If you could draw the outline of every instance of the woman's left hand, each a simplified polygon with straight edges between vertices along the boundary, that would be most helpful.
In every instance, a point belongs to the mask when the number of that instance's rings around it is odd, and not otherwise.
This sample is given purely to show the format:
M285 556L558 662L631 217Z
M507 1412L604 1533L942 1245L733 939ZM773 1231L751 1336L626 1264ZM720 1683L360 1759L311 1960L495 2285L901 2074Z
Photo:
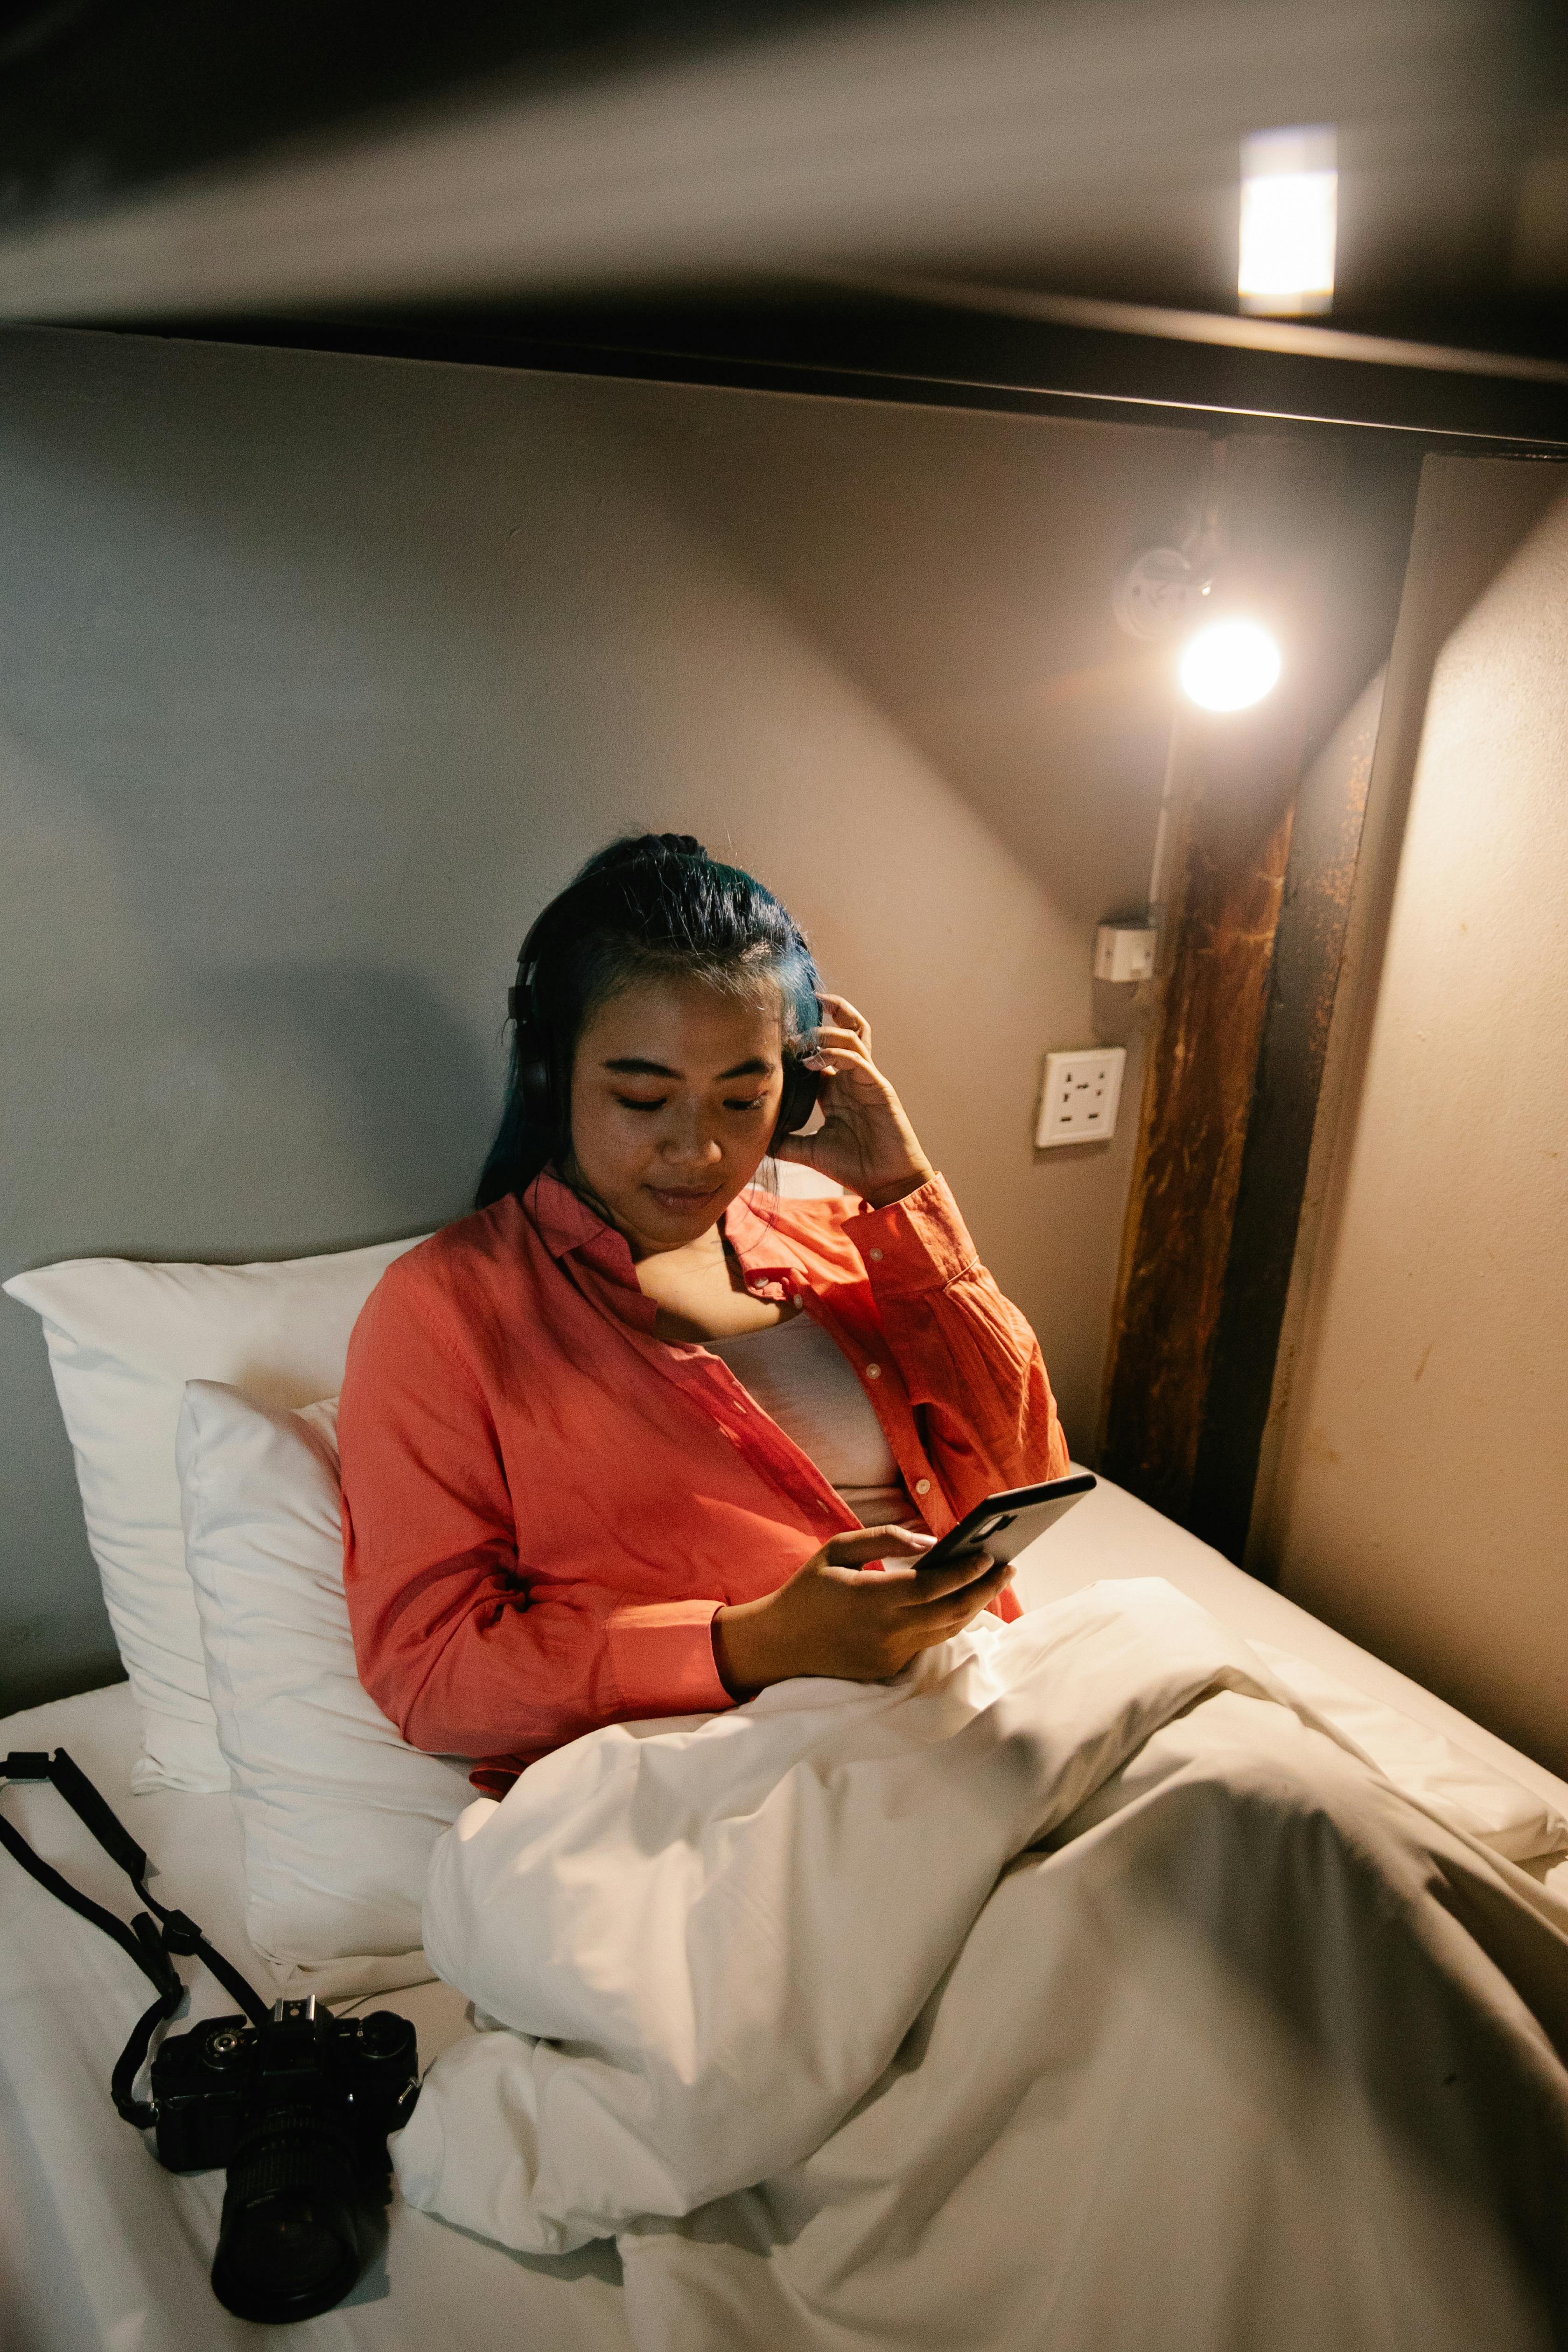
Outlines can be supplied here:
M805 1165L858 1193L874 1208L885 1207L926 1182L933 1171L892 1087L871 1059L869 1025L864 1015L841 996L823 990L820 999L826 1018L811 1042L806 1063L822 1073L822 1126L811 1133L792 1135L778 1146L776 1157Z

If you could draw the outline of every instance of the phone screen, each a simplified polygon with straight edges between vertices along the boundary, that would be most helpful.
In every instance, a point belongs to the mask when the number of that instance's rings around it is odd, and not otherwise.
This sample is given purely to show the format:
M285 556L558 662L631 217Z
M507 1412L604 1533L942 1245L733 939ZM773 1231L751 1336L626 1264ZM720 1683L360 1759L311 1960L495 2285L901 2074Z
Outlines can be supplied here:
M994 1496L973 1509L918 1562L920 1572L941 1569L974 1549L989 1549L997 1560L1009 1560L1055 1522L1098 1483L1090 1474L1078 1474L1065 1478Z

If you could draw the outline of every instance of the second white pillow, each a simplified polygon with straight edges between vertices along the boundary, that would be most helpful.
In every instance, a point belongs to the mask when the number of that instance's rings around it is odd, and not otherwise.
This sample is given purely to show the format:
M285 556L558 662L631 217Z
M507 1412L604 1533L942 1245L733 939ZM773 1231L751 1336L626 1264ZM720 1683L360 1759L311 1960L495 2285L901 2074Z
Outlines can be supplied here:
M55 1387L72 1448L86 1525L111 1625L142 1721L143 1747L131 1779L137 1793L159 1787L219 1791L228 1786L204 1672L199 1633L184 1567L174 1444L185 1381L193 1378L236 1382L273 1407L301 1406L339 1388L354 1320L386 1265L414 1244L403 1240L311 1257L235 1266L103 1258L69 1261L11 1277L4 1290L42 1320Z
M420 1916L429 1857L437 1838L472 1798L465 1762L414 1750L375 1706L358 1679L343 1589L335 1400L295 1411L259 1408L226 1383L195 1380L186 1385L177 1439L187 1564L195 1595L207 1680L242 1833L250 1937L292 1997L308 1991L334 2000L418 1982L433 1975L421 1946Z

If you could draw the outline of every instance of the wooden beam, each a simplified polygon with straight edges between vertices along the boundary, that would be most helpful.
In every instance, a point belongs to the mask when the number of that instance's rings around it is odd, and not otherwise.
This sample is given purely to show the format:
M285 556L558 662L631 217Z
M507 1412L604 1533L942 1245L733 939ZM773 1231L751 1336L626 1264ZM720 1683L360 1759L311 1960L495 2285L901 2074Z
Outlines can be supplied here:
M1278 622L1290 667L1287 685L1252 713L1178 721L1176 887L1169 915L1107 1382L1100 1461L1110 1475L1241 1559L1283 1311L1364 795L1364 764L1317 755L1387 654L1407 549L1418 460L1380 438L1359 446L1247 439L1231 443L1223 528L1235 577Z
M1208 730L1186 751L1186 800L1179 819L1183 877L1169 913L1169 956L1147 1070L1139 1155L1130 1202L1121 1284L1113 1320L1100 1464L1109 1475L1164 1512L1185 1524L1214 1335L1219 1315L1274 934L1284 881L1299 761L1299 737L1273 721L1252 722L1218 744Z
M1238 1564L1244 1558L1304 1193L1331 1013L1339 981L1382 701L1382 670L1391 646L1413 529L1419 468L1408 454L1385 448L1347 451L1339 541L1323 705L1351 704L1340 725L1307 764L1297 800L1219 1307L1205 1389L1187 1524Z

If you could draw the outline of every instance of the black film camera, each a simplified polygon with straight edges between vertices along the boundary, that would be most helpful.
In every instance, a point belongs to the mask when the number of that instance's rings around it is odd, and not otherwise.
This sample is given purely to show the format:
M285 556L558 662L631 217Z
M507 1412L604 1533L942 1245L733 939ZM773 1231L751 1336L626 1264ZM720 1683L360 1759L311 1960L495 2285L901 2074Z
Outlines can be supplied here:
M117 1943L155 1991L112 2069L110 2095L120 2116L140 2130L155 2129L157 2156L170 2170L229 2168L211 2281L218 2299L237 2316L268 2325L305 2319L327 2311L349 2292L384 2238L391 2175L385 2137L406 2122L417 2095L417 2047L412 2025L391 2011L338 2021L310 1999L268 2005L189 1916L150 1893L148 1856L66 1750L13 1752L0 1760L0 1782L49 1782L127 1877L145 1907L128 1923L73 1885L0 1812L0 1846L54 1897ZM242 2011L165 2040L151 2062L151 2101L137 2095L135 2083L154 2037L186 1998L175 1957L198 1957Z
M387 2010L363 2018L335 2019L311 1999L278 2001L268 2022L254 2026L242 2016L222 2017L165 2040L153 2060L151 2084L159 2159L181 2173L226 2165L228 2173L212 2273L213 2288L222 2305L242 2319L275 2324L310 2317L332 2306L351 2289L384 2238L391 2175L386 2136L405 2122L417 2093L417 2058L414 2028Z

